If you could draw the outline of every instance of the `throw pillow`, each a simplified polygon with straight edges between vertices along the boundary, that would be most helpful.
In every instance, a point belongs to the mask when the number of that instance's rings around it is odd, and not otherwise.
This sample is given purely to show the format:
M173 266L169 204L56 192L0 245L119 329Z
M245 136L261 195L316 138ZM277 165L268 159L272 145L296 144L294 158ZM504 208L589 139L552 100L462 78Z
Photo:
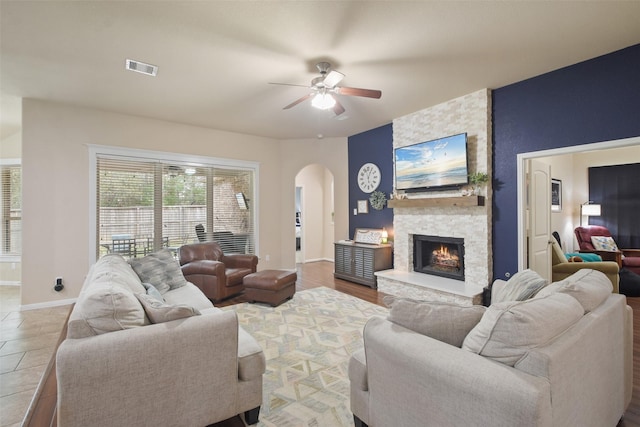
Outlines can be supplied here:
M591 240L593 245L596 250L605 251L618 252L619 250L615 242L612 237L600 236L591 236Z
M385 297L384 301L390 308L388 320L413 331L455 346L460 347L465 337L469 332L481 319L486 309L483 305L463 306L451 303L441 302L419 301L406 298Z
M530 298L542 289L547 284L546 280L533 270L527 269L517 273L507 281L506 285L492 293L492 304L495 303L509 301L522 301Z
M67 338L82 338L142 326L149 323L145 321L144 311L140 303L136 299L133 293L124 285L108 279L107 275L103 275L84 290L79 296L68 323Z
M551 284L540 291L535 297L544 297L556 293L563 293L573 296L582 306L585 313L592 311L605 301L612 292L613 288L612 284L605 274L599 271L586 268L580 270L563 280Z
M541 298L530 299L525 301L512 301L493 304L488 308L480 321L470 332L464 340L462 348L469 351L494 360L512 367L532 349L547 344L575 323L583 316L584 310L577 300L569 295L557 293Z
M161 302L165 302L165 301L162 295L155 286L152 285L148 283L143 283L142 285L144 286L146 290L146 294L153 297L159 301Z
M151 323L162 323L193 316L200 315L199 311L191 307L183 305L170 305L160 301L147 294L136 294L136 296L140 302Z
M163 249L141 258L133 258L128 261L143 283L149 283L156 287L162 295L170 290L184 286L187 282L183 274L177 261L174 259L171 251L167 249Z

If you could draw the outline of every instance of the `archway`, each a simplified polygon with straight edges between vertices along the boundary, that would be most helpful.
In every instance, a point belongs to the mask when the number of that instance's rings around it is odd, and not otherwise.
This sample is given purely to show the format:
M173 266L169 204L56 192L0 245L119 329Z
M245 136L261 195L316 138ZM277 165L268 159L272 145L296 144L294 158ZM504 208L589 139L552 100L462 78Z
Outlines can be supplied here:
M325 166L318 164L310 164L301 169L295 177L296 210L295 214L296 240L296 263L302 263L333 259L334 221L334 176Z

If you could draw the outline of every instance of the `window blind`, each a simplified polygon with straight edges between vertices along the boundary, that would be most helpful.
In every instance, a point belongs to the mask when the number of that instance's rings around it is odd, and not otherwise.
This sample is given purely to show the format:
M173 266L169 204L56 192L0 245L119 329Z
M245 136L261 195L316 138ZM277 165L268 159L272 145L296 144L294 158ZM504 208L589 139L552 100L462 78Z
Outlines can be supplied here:
M213 240L218 242L226 253L255 253L253 216L251 209L244 209L238 201L238 194L253 195L254 171L211 165L192 165L147 159L98 156L97 163L97 257L113 252L118 253L128 258L142 256L163 248L170 248L175 252L182 245L203 240ZM196 232L196 227L201 225L205 231L199 238Z
M22 250L22 232L21 209L22 205L21 178L21 172L22 170L20 165L0 166L0 219L1 223L0 238L1 243L0 250L0 255L20 255Z

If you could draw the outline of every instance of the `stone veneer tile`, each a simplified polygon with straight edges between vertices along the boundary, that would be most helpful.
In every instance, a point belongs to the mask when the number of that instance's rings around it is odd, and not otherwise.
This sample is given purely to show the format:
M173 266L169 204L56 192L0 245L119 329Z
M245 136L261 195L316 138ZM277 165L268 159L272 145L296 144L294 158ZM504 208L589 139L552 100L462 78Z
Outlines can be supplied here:
M474 207L414 208L396 208L394 212L394 263L396 270L411 271L413 267L413 251L412 234L420 234L463 238L465 242L465 282L483 287L488 285L492 278L491 213L492 198L490 182L485 191L485 206ZM468 139L468 163L470 172L480 171L487 172L491 178L491 104L490 91L485 89L393 120L393 142L394 148L465 132ZM462 190L448 190L435 192L413 193L408 197L450 197L462 195Z

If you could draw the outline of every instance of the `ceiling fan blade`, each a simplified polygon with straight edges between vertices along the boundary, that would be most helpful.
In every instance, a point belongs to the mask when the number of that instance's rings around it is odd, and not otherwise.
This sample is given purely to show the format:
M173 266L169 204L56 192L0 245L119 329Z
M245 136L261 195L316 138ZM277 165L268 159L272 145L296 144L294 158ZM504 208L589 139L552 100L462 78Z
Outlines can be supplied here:
M275 85L293 86L298 87L302 87L309 88L309 85L305 85L295 84L284 83L268 82L268 84Z
M335 92L342 95L366 97L379 99L382 94L380 90L363 89L359 88L343 87L339 87L334 89L337 91Z
M283 108L284 109L289 109L310 98L313 94L314 93L310 93L300 98L288 105Z
M328 88L332 88L336 86L345 76L345 75L337 71L333 70L331 70L326 76L323 80L323 82L324 86Z
M345 112L346 111L342 104L336 99L336 102L333 108L333 110L336 116L338 116Z

